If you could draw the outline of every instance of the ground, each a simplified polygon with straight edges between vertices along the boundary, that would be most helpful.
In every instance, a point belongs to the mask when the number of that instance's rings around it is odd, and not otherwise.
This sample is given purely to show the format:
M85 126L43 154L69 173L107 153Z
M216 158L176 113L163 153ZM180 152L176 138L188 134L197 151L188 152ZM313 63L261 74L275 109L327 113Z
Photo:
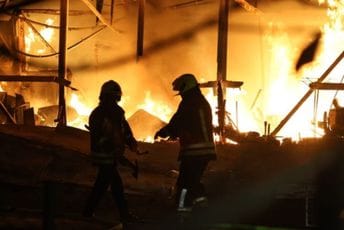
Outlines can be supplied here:
M342 188L341 184L343 175L338 164L342 160L336 155L344 145L336 139L320 140L311 139L298 143L280 144L263 138L248 141L235 145L217 145L218 159L210 163L204 176L204 180L209 196L209 207L205 209L196 209L183 225L178 225L180 218L176 215L173 198L173 188L178 171L177 153L179 145L175 142L139 143L141 150L148 150L148 154L140 156L130 152L125 153L130 160L138 160L140 168L139 179L132 178L130 169L120 166L120 170L125 186L125 190L131 211L140 217L144 222L130 225L131 229L149 230L156 229L254 229L258 226L264 226L268 229L304 229L315 228L322 222L330 221L331 216L318 217L317 205L327 208L325 213L338 212L334 207L343 207ZM0 142L1 147L0 162L0 191L1 195L0 206L0 229L108 229L119 223L115 204L109 193L106 194L96 211L94 218L89 219L81 217L81 212L94 180L96 171L88 156L88 132L68 127L60 129L45 127L0 126Z

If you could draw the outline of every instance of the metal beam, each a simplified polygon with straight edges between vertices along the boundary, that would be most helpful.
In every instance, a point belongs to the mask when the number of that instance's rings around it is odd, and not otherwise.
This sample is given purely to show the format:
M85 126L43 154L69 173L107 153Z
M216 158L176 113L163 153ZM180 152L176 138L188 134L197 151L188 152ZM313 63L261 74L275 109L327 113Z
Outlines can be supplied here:
M106 20L97 10L89 0L81 0L93 13L101 22L114 32L117 33L119 32L115 30Z
M144 18L145 4L145 0L139 0L138 3L138 18L137 37L137 53L136 55L137 59L142 56L143 56L143 51L144 33Z
M309 86L311 89L316 90L344 90L344 84L342 83L325 83L313 82L315 83L310 83Z
M218 27L218 33L217 54L217 80L223 81L226 80L227 68L227 55L228 33L228 27L229 5L229 1L227 0L220 0L219 12Z
M0 75L0 81L9 82L54 82L63 85L63 86L70 87L71 82L68 80L64 79L60 79L56 76L52 75L44 75L40 76L36 75Z
M114 12L115 4L115 0L111 0L111 4L110 8L111 6L110 11L110 24L113 25L114 17Z
M32 13L41 14L58 15L60 15L60 9L38 9L29 8L25 9L21 9L19 10L23 13L27 13L34 14ZM92 15L93 13L88 10L69 10L68 15L71 16L77 16L88 15Z
M14 124L16 124L16 120L15 119L7 109L5 105L0 101L0 111L2 111L10 121Z
M222 82L223 87L230 88L240 88L243 84L243 82L241 81L230 81L226 80ZM198 85L202 88L216 88L218 83L216 82L218 81L210 81L202 83L201 83Z
M218 27L218 33L217 56L217 92L218 112L219 134L221 143L224 143L224 131L226 111L225 110L225 106L226 100L225 102L226 89L222 83L226 81L227 67L227 54L228 32L228 26L229 4L229 0L220 0L219 12Z
M66 60L66 51L67 47L66 46L67 40L68 20L69 0L60 0L60 20L59 43L59 48L58 71L58 78L60 82L63 82L66 77L67 73ZM57 120L58 122L57 126L67 126L66 110L65 93L65 89L63 85L59 84L59 108Z

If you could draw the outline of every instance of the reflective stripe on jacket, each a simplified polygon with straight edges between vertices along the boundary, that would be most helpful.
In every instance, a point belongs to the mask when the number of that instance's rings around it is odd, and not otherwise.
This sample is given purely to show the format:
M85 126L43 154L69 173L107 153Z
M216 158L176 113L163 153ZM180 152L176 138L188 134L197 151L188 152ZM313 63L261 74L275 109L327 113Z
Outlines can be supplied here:
M202 143L192 144L185 146L182 147L180 151L180 154L183 156L199 156L214 155L216 154L215 150L215 146L213 142L204 142Z
M213 136L212 114L210 105L209 104L202 94L199 88L195 88L188 91L182 95L182 100L176 112L172 117L168 124L159 131L162 136L179 137L180 149L179 160L188 156L207 156L211 159L216 159L216 154Z
M91 156L93 163L98 164L113 164L115 159L114 154L113 152L96 152L92 151L91 154Z
M91 151L91 158L95 164L115 164L115 159L124 154L125 148L127 146L131 147L137 145L136 139L134 138L130 127L124 116L124 111L121 107L116 104L101 104L93 110L89 118L89 123Z

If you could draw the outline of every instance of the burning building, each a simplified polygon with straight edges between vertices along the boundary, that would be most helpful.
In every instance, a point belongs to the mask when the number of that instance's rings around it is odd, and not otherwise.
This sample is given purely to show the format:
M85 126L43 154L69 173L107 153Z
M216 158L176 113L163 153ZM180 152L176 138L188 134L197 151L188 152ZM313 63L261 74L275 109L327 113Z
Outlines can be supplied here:
M170 85L174 77L183 72L193 72L203 84L215 80L219 77L218 60L218 37L219 5L214 1L206 1L147 3L140 6L130 1L121 1L114 4L105 1L102 6L101 18L97 20L96 9L85 1L70 2L68 21L68 34L66 38L66 83L74 87L79 91L66 87L66 104L74 108L84 118L96 104L100 84L108 79L115 79L123 86L124 96L122 104L126 109L128 118L144 105L148 112L166 122L171 116L178 100L173 96ZM313 1L282 3L273 3L269 1L235 1L229 5L227 48L225 65L228 70L223 74L225 79L244 83L232 88L223 87L226 110L230 116L230 120L241 132L256 131L262 134L264 129L264 122L269 123L272 131L309 88L309 83L315 82L335 60L342 51L342 5L339 1L317 3ZM1 70L3 74L2 89L11 94L20 93L30 102L36 114L39 108L58 104L58 84L48 83L36 83L37 77L47 77L46 81L53 81L57 74L59 47L59 1L31 1L33 2L15 9L9 7L2 15L1 27L3 31L1 37L3 66ZM323 132L316 125L331 105L331 97L337 97L341 103L341 91L328 93L321 90L319 98L308 99L299 110L278 133L279 136L298 138L314 136L321 136ZM323 35L313 62L302 67L300 71L295 70L296 62L302 50L311 40L314 34L320 31ZM332 82L341 83L342 62L339 63L327 78ZM213 90L204 88L213 105L214 115L219 108L215 83ZM25 76L37 76L28 82L14 83L6 81L11 74ZM67 120L70 125L82 128L87 120L76 121L72 115L69 119L67 114ZM301 20L306 10L309 17ZM140 16L140 7L145 14ZM141 32L143 37L137 37Z

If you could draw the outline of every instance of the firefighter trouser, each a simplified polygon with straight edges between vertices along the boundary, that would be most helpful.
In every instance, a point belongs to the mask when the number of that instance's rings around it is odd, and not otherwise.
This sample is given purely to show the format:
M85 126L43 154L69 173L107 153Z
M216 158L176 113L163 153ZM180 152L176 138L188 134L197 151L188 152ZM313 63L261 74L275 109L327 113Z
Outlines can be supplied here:
M124 194L124 190L122 180L118 171L117 170L116 166L108 164L110 165L102 165L98 166L98 174L90 195L87 201L86 206L84 210L84 215L92 215L96 208L100 200L111 184L111 190L112 196L116 203L117 204L121 220L123 220L127 217L128 213L127 203Z
M176 184L176 205L178 206L180 202L180 197L182 189L186 189L186 193L184 202L184 206L192 206L194 199L198 197L205 196L205 190L203 185L201 182L201 178L207 166L209 159L200 158L196 157L189 157L181 160L179 168L179 175Z

